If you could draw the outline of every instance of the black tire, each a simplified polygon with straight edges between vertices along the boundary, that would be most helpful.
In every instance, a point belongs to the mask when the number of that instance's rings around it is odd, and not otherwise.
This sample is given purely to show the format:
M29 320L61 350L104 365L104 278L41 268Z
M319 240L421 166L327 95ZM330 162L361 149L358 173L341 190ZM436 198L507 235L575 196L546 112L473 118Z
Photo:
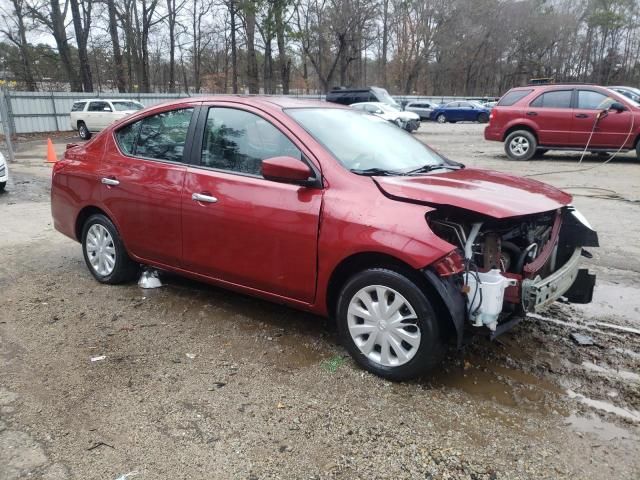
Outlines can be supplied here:
M636 155L638 160L640 160L640 140L638 140L638 142L636 144Z
M487 123L489 120L489 116L488 114L483 112L478 115L477 120L480 123Z
M513 160L522 161L529 160L535 155L537 147L537 141L534 135L530 132L526 130L518 130L511 133L506 137L504 145L505 151L508 157Z
M545 155L548 151L548 149L541 148L537 148L534 155L534 158L540 158Z
M444 124L442 123L447 123L447 119L445 114L441 113L442 114L438 114L436 118L436 122L439 123Z
M344 286L338 299L337 312L337 324L339 336L342 343L357 363L366 370L389 380L398 381L410 379L424 374L440 364L446 353L447 345L443 335L444 329L440 324L430 301L423 290L417 285L421 282L411 280L411 274L384 268L373 268L355 274ZM414 325L406 324L409 329L419 330L420 334L419 344L410 360L400 365L394 366L386 366L371 359L362 352L352 337L349 328L349 306L355 295L370 286L382 286L394 290L406 299L414 311L417 317ZM381 346L374 343L374 349ZM399 355L393 353L397 361ZM396 347L392 346L390 352ZM376 328L376 337L378 332Z
M6 182L0 182L0 193L4 192L6 186Z
M89 140L91 137L91 133L86 125L83 121L79 121L78 124L78 133L80 138L84 140Z
M139 265L133 262L130 258L122 242L119 234L115 226L108 217L102 214L94 214L87 219L83 226L81 241L84 259L88 269L98 282L108 284L118 284L132 280L137 276L139 269ZM115 264L110 272L102 274L92 265L87 247L87 239L89 231L94 225L99 225L105 228L109 234L111 240L109 245L114 249L113 259Z

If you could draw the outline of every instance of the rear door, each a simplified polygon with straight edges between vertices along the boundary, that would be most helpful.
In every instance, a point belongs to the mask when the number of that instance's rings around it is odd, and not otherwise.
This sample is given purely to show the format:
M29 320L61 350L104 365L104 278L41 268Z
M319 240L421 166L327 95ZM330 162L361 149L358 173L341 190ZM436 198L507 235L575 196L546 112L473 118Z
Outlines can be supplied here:
M632 127L632 114L629 110L621 112L609 110L611 104L620 100L594 89L580 88L577 92L573 123L572 142L577 145L584 146L589 142L589 146L596 148L620 148L627 138Z
M557 90L547 91L534 98L524 110L525 118L529 119L535 126L539 144L545 146L567 146L574 145L572 135L573 116L572 101L573 89L559 89Z
M301 144L276 120L257 110L247 106L212 106L201 113L198 141L194 142L194 148L201 152L199 165L190 166L187 171L182 198L184 253L184 266L191 271L237 285L306 302L312 302L315 296L317 245L322 189L305 187L266 180L261 175L262 159L279 156L292 156L306 163L309 154Z
M99 131L105 128L110 122L107 118L111 115L112 107L107 101L91 101L88 106L87 112L85 113L86 117L85 121L90 131Z
M100 169L102 201L118 227L129 252L146 261L172 266L179 266L182 256L181 195L189 156L190 142L193 136L195 104L164 111L127 125L117 130L114 135L116 145L107 147Z

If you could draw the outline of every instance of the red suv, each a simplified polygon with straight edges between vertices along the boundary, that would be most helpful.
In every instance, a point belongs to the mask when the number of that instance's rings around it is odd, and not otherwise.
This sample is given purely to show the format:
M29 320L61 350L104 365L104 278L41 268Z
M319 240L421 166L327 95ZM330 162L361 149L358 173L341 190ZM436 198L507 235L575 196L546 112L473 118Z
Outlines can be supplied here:
M468 331L495 336L513 326L528 311L538 310L562 296L573 302L590 302L595 277L579 266L584 247L597 246L597 234L570 204L571 196L543 183L494 172L466 168L441 156L393 124L357 110L326 103L270 98L214 97L178 101L140 111L106 128L89 142L68 148L53 170L51 197L55 229L80 242L88 270L100 283L115 284L136 278L141 263L319 314L335 316L342 342L361 366L388 379L407 379L439 364L449 339L459 346Z
M513 160L526 160L550 150L628 151L635 149L640 159L640 105L632 100L604 87L587 85L554 85L520 87L512 89L503 96L491 112L489 125L485 128L485 140L505 142L505 153Z

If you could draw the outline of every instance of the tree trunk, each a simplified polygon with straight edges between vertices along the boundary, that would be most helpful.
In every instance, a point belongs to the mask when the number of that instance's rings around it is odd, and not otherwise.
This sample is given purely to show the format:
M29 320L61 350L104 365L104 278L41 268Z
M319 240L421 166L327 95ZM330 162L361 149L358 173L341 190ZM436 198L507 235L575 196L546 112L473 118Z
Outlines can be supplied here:
M256 11L256 3L252 0L248 0L245 4L245 22L247 45L247 83L250 94L259 94L259 87L258 68L255 47L255 33Z
M237 63L236 26L236 9L234 0L230 0L229 6L230 14L231 43L231 52L232 74L232 93L237 94L238 92L238 74Z
M70 0L71 12L78 51L78 55L80 70L80 74L84 92L93 92L93 81L87 49L88 38L91 21L91 10L92 0L85 0L82 5L83 11L81 12L78 0Z
M122 54L119 40L117 24L117 13L115 4L115 0L107 0L107 4L109 21L109 28L113 49L113 53L115 69L115 79L117 88L119 93L126 93L126 86Z
M279 65L282 87L282 92L285 96L289 94L290 72L291 63L287 56L285 40L285 27L283 19L284 7L284 0L276 0L274 15L276 35L279 59Z
M380 66L381 70L382 85L385 89L388 88L387 73L387 55L388 47L389 27L388 12L389 0L383 0L383 24L382 41L381 64Z

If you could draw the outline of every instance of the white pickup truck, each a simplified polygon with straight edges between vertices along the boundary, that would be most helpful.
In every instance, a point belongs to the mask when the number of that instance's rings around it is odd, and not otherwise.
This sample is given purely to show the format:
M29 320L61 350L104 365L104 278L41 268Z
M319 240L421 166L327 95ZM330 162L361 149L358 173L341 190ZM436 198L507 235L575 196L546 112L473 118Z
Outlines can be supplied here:
M88 99L74 102L70 114L70 125L72 130L77 130L80 137L86 140L90 138L92 132L96 132L102 130L115 121L144 108L142 104L134 100L122 99Z

